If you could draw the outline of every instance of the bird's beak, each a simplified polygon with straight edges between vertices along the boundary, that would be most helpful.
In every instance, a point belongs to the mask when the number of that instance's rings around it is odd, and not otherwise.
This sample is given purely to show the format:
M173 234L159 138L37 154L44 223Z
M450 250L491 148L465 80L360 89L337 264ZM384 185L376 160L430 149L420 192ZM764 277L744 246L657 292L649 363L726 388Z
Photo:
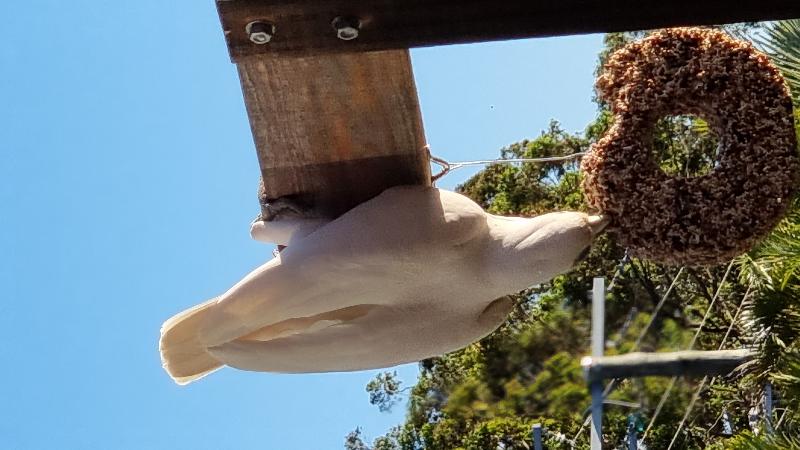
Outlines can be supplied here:
M600 215L593 215L588 217L587 222L590 228L593 238L599 234L610 224L611 220L608 216Z
M601 215L592 215L587 217L587 221L586 222L590 230L591 237L589 242L572 264L576 265L585 259L589 255L591 248L591 241L599 235L612 220L607 216Z

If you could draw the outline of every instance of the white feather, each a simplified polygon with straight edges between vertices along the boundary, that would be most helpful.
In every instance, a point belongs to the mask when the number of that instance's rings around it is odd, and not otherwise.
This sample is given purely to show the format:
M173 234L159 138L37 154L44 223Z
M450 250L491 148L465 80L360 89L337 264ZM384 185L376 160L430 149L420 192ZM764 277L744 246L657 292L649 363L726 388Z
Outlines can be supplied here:
M277 257L256 269L206 308L202 320L193 322L194 341L202 350L220 363L246 370L277 372L313 372L346 371L385 367L428 358L461 348L488 334L502 323L512 305L502 297L545 281L571 268L577 257L589 246L593 237L606 223L577 212L552 213L529 219L497 217L486 213L475 203L458 193L426 187L395 187L295 241ZM162 340L162 355L170 355ZM177 367L167 359L164 367Z

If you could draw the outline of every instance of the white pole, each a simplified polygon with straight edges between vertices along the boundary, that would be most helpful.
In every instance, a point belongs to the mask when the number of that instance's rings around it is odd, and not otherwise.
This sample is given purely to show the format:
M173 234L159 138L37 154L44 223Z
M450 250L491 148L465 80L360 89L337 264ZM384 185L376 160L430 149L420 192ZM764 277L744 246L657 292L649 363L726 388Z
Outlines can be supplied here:
M532 430L534 445L534 450L542 450L542 425L537 423L533 425L533 430Z
M592 342L592 357L600 357L604 355L604 350L605 340L604 336L605 304L605 279L601 277L593 279L592 312L592 332L591 336Z
M723 409L722 423L723 427L723 434L726 436L732 436L733 432L733 430L728 413L726 409Z
M764 404L765 424L766 432L769 436L773 434L773 422L772 418L773 412L773 397L772 386L770 382L767 382L764 389Z
M604 346L605 342L604 333L604 324L605 316L604 312L605 292L605 278L598 277L593 279L592 312L591 323L592 330L591 335L592 357L602 357L604 352ZM603 403L603 388L602 381L591 382L590 386L592 402L591 450L602 450L602 425Z
M628 442L628 450L638 450L638 438L636 429L636 425L635 421L630 421L628 428L628 432L627 436Z

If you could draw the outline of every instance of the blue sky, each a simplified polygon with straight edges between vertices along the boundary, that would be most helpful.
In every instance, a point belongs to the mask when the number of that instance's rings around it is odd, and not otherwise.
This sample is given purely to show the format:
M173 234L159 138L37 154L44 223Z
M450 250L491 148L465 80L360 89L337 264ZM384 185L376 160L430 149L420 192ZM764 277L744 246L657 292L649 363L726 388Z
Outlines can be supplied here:
M213 1L171 1L28 0L0 3L0 164L0 361L0 447L11 449L339 449L347 432L360 425L371 439L402 420L403 407L388 415L369 405L364 387L377 371L347 374L276 375L224 370L192 385L178 388L162 371L157 350L158 331L162 321L181 310L220 293L270 256L270 249L249 239L247 226L256 213L257 162L234 65L229 62ZM582 130L594 116L592 73L602 36L589 36L414 50L413 59L428 140L435 154L453 160L494 157L501 146L537 134L555 117L570 131ZM463 169L439 183L451 188L472 172ZM406 382L414 382L415 365L397 369Z

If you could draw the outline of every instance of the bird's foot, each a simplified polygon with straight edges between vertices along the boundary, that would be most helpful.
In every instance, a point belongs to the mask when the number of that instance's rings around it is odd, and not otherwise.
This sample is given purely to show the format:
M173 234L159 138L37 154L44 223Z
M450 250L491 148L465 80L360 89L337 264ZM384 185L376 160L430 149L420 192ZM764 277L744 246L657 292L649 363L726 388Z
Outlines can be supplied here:
M261 213L258 217L264 221L271 221L283 216L298 217L314 217L315 215L312 208L295 199L288 197L280 197L276 199L270 199L261 205Z
M282 197L262 203L262 211L251 224L250 234L253 239L264 242L278 244L285 247L291 242L306 236L329 221L329 219L321 217L314 212L312 208L290 197Z

